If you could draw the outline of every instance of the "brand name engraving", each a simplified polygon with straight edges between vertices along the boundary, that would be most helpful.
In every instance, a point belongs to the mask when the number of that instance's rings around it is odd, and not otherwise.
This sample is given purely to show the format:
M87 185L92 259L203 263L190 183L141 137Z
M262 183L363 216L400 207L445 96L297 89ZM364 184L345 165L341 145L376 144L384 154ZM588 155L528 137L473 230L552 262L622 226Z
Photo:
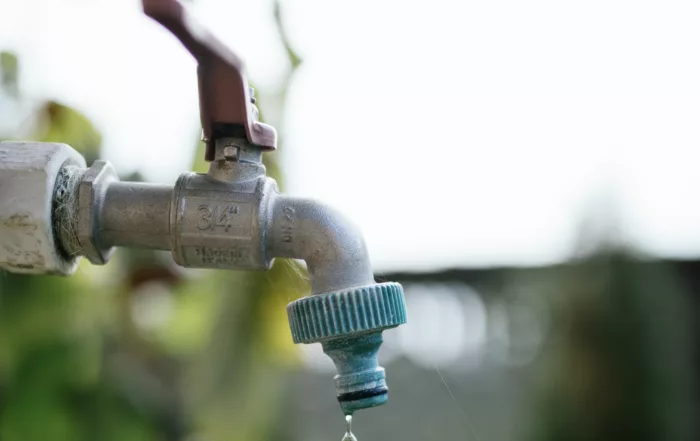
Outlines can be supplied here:
M281 228L282 242L289 243L293 242L293 238L295 219L295 209L291 207L285 207L283 210L283 219L281 224Z
M243 249L237 248L222 248L200 247L195 247L195 256L201 263L211 265L230 265L242 263L246 258L247 254Z

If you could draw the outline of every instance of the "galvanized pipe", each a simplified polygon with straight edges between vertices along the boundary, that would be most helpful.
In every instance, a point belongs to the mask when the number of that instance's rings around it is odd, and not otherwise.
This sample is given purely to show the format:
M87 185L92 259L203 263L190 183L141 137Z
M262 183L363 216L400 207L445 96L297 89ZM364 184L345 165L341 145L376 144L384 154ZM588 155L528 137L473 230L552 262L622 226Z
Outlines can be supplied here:
M367 250L359 229L342 214L320 202L276 194L270 198L259 202L271 204L264 212L270 213L270 219L258 229L266 239L266 258L270 260L275 257L300 259L306 261L311 281L313 295L374 284L374 280ZM170 250L173 237L171 207L173 199L173 187L168 185L133 182L113 181L107 186L104 197L99 200L99 222L96 233L96 241L104 248L116 246Z
M277 195L270 201L273 205L272 214L267 232L267 249L270 257L294 258L304 260L307 264L312 286L312 294L318 294L375 284L367 250L361 233L355 225L339 212L317 201L281 195Z
M97 234L99 243L104 247L120 246L166 250L170 250L170 211L173 192L173 186L169 185L133 182L112 182L107 188L102 204Z
M184 174L175 186L135 182L123 182L109 177L109 173L93 173L99 177L84 185L90 170L76 174L90 195L84 198L70 197L73 208L61 212L70 218L83 212L93 221L77 225L78 232L64 235L65 247L74 254L86 254L89 249L99 250L93 255L110 254L110 249L119 246L173 251L178 262L185 266L229 268L267 268L275 257L301 259L307 263L313 294L327 293L375 284L367 250L360 230L341 213L318 201L281 195L276 192L274 182L258 169L255 173L239 183L209 181L204 175ZM196 244L193 250L176 246L186 238ZM251 168L248 164L232 163L233 170ZM108 165L100 164L101 170L111 170ZM256 253L256 239L260 244L260 252ZM189 253L187 260L181 256L182 252ZM97 259L90 259L95 263L105 263ZM82 240L70 240L75 236Z

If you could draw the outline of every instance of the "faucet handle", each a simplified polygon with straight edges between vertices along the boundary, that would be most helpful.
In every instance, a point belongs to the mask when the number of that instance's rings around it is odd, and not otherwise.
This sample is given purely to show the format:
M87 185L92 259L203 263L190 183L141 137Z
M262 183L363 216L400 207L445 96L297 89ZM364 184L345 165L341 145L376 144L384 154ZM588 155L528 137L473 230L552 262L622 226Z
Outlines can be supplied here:
M145 14L157 21L177 37L198 62L198 73L200 112L204 140L206 144L206 161L214 161L215 142L217 138L229 137L246 138L250 144L266 151L274 150L276 146L276 130L271 126L257 121L257 111L253 104L252 91L245 76L243 63L230 48L215 37L207 28L196 22L183 5L177 0L141 0Z

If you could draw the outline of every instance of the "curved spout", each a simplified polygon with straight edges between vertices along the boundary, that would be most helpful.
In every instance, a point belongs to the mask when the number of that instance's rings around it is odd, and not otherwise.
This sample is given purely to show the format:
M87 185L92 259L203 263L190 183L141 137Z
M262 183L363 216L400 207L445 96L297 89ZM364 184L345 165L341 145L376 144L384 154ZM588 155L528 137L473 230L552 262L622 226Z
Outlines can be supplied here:
M337 372L335 377L337 398L343 411L348 415L357 410L382 405L388 400L385 370L378 364L377 353L382 342L382 331L406 322L405 305L401 285L394 283L375 284L367 250L360 231L346 217L325 205L312 200L276 195L271 198L272 207L269 211L266 240L268 257L298 258L306 261L311 280L312 295L292 302L287 307L292 336L295 343L321 343L324 351L334 362Z
M271 201L272 205L270 224L268 229L267 250L270 257L296 258L305 260L307 265L311 281L312 295L369 285L375 283L366 247L359 229L343 215L337 211L323 204L313 200L278 195Z

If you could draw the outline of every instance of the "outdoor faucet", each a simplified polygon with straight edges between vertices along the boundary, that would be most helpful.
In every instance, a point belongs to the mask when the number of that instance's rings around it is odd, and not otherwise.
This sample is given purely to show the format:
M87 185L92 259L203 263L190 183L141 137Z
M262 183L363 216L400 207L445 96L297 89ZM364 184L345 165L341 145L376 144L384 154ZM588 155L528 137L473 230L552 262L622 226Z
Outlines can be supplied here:
M108 263L116 246L171 251L176 262L183 267L243 270L268 270L276 257L305 260L311 281L311 295L292 302L286 307L294 343L321 343L325 353L331 357L338 371L335 378L337 397L345 414L386 403L388 396L384 369L378 364L377 353L382 341L382 331L407 322L403 289L398 283L375 283L368 254L361 232L344 216L320 202L280 194L275 181L267 176L261 153L276 149L276 130L257 120L258 112L240 59L205 28L197 24L177 0L142 0L145 13L171 31L198 61L200 112L209 171L205 174L184 172L173 185L121 181L110 162L97 160L88 168L83 157L66 144L27 142L0 142L0 268L19 273L72 275L81 255L97 266Z

